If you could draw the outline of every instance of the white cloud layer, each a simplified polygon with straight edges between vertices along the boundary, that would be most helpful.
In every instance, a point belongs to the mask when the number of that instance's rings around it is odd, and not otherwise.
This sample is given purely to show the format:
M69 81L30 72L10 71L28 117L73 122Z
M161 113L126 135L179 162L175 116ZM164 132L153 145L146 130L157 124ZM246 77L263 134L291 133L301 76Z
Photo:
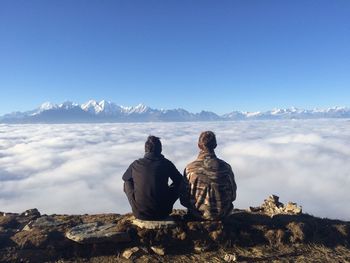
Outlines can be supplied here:
M217 155L232 165L239 188L235 207L242 208L260 205L269 194L279 195L282 202L293 201L303 206L304 211L318 216L350 220L350 192L350 120L327 120L248 121L234 122L190 123L98 124L40 125L0 125L0 211L21 212L29 208L37 207L42 213L95 213L110 212L123 213L131 211L122 189L122 175L130 163L143 155L145 138L150 134L162 137L164 155L175 163L180 172L198 155L197 142L199 133L204 130L213 130L217 135L218 144Z

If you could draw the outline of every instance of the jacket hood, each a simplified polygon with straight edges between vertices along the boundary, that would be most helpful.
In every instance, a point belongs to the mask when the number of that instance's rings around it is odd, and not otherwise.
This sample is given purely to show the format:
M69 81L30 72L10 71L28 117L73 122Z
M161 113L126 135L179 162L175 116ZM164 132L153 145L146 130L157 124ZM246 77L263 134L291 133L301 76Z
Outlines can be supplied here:
M197 158L198 159L212 158L216 158L216 155L214 151L201 150L199 153L199 154Z
M161 154L158 154L150 152L147 153L145 153L144 157L148 159L155 160L161 159L165 157Z

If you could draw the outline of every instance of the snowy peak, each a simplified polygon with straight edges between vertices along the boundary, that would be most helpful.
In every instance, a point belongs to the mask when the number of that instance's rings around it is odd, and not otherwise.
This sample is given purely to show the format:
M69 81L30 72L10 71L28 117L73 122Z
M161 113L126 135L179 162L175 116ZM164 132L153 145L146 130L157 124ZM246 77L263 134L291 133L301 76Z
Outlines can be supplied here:
M55 104L48 102L43 103L37 108L33 110L25 112L14 112L0 117L0 122L5 123L63 123L86 122L149 122L166 121L170 122L175 121L223 121L246 120L264 120L295 119L343 118L350 118L350 108L342 107L334 107L326 109L317 109L307 110L294 107L283 109L276 108L269 111L261 112L232 111L221 116L209 111L202 111L198 113L192 113L182 108L174 109L154 109L142 104L130 107L120 106L110 101L102 100L99 102L95 100L90 100L80 105L71 101L67 101L60 104Z
M99 104L94 100L90 100L87 102L82 104L81 107L84 111L93 113L97 113L102 111L102 110Z
M109 101L103 100L102 100L99 102L98 102L94 100L89 100L88 102L81 104L81 109L86 112L88 112L92 114L104 114L111 115L116 114L121 112L121 107Z
M326 109L315 109L311 110L301 109L294 107L284 109L276 108L269 111L263 112L246 112L234 111L230 113L223 115L226 119L236 120L234 119L296 119L303 119L326 118L350 118L350 108L342 107L334 107Z
M134 107L133 112L136 113L144 113L148 111L149 109L149 107L142 104L138 104L138 105Z
M151 110L151 108L147 106L146 106L143 104L138 104L138 105L133 107L129 107L121 106L123 114L124 113L129 114L133 114L138 113L140 114L145 113L150 110Z
M79 107L79 104L71 102L72 101L67 101L63 102L64 103L58 105L59 110L60 109L69 110L74 108Z
M58 105L56 104L54 104L50 102L45 102L39 106L38 110L41 112L47 110L49 110L58 108Z

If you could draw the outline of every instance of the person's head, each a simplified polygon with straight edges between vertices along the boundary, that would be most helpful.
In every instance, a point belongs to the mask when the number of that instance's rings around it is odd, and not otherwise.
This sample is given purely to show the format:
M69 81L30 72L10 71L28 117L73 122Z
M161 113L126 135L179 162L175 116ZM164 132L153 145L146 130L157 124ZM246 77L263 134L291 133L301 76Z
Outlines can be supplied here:
M215 133L211 131L205 131L201 133L198 142L198 146L201 150L212 151L216 148L217 145Z
M145 152L147 153L151 153L160 154L162 151L162 145L159 138L155 136L149 135L145 143Z

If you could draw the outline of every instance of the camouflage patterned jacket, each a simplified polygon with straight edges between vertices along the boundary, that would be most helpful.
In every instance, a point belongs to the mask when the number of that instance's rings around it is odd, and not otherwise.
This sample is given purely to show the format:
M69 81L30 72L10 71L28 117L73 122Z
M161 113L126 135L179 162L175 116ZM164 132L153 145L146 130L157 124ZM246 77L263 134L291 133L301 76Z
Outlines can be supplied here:
M196 217L207 220L215 220L223 218L231 212L233 208L232 202L236 199L236 192L237 188L231 166L222 160L216 157L214 152L201 151L197 159L193 163L188 164L184 172L184 181L180 197L181 204L188 208L190 214Z

